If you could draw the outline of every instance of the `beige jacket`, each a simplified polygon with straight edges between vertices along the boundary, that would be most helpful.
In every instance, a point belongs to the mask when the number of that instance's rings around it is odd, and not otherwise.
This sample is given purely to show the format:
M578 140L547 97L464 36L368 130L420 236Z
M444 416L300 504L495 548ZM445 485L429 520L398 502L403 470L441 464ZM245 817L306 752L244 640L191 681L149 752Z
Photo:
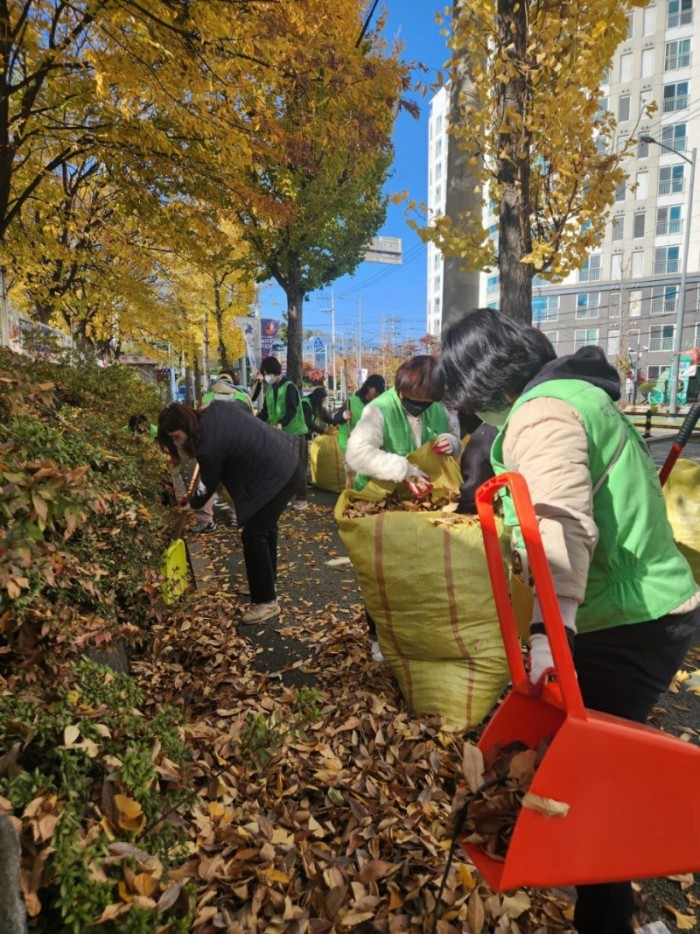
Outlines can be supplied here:
M550 567L557 595L581 603L585 593L591 559L598 540L598 530L593 518L592 485L588 459L588 438L581 418L574 408L562 400L538 396L524 403L510 418L503 445L503 460L508 469L520 472L527 482L539 524L543 545ZM675 609L674 613L688 612L700 603L700 595L696 595Z

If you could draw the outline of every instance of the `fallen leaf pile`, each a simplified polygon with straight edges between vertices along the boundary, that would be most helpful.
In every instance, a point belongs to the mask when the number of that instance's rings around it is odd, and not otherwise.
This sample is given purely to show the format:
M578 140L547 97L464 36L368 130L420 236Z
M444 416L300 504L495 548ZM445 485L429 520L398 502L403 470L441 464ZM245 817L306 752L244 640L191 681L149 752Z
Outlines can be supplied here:
M536 771L549 745L549 741L542 741L536 751L517 741L502 747L496 746L484 757L479 749L472 744L466 744L463 755L463 771L469 794L464 790L458 791L453 805L456 815L457 829L464 841L479 847L492 858L498 860L505 859L513 830L522 807L529 808L550 817L565 816L569 809L568 804L534 794L529 791Z
M454 511L459 498L459 492L441 493L432 492L419 500L402 497L397 490L378 501L371 501L356 499L349 502L343 514L347 518L360 518L389 511L427 512ZM465 521L476 521L474 516L462 516Z

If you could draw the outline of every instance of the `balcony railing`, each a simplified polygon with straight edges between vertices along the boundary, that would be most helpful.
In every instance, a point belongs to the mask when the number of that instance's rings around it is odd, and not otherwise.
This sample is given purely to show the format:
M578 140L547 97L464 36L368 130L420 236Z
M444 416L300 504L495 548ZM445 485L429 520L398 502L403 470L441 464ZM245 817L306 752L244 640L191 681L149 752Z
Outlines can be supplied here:
M673 348L673 336L668 337L656 338L651 338L649 342L649 352L664 351L671 351Z
M662 275L676 273L679 271L679 259L668 259L664 260L659 260L654 262L654 275Z
M673 13L669 13L667 19L667 28L673 28L691 23L693 20L693 9L688 10L682 10Z
M663 99L663 112L665 113L672 112L687 108L689 103L689 95L686 93Z
M684 178L679 178L677 179L660 180L658 187L658 195L666 195L674 193L682 193L684 189Z
M682 219L672 219L670 220L658 220L656 224L656 235L672 235L681 234L683 227Z
M601 268L599 267L583 268L579 270L579 282L590 281L597 281L601 279Z
M677 299L675 298L652 298L651 303L651 311L652 315L661 315L674 314L676 311L677 303Z

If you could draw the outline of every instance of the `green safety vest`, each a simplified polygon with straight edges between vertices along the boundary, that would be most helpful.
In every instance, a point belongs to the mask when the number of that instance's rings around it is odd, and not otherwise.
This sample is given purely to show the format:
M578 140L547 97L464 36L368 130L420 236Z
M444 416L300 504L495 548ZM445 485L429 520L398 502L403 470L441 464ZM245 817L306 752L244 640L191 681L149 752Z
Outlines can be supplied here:
M337 437L338 444L343 454L346 450L350 434L358 422L364 409L365 404L360 397L355 394L349 398L349 405L351 416L350 420L344 422L340 425Z
M290 423L282 428L284 432L295 435L306 435L308 430L304 416L299 391L295 384L288 380L285 381L275 386L268 386L265 392L265 403L268 416L268 423L273 427L277 425L286 414L286 401L287 393L291 391L296 395L298 402L296 413Z
M417 448L408 418L395 389L390 389L367 404L382 409L384 432L382 450L405 457ZM435 401L421 416L422 427L421 445L450 430L449 421L446 409L441 403ZM360 491L370 481L369 477L357 474L353 488Z
M588 457L593 490L593 517L600 536L592 557L584 599L577 612L576 620L578 632L588 632L660 618L694 595L697 588L691 569L675 544L655 466L639 433L604 390L582 380L552 380L534 387L516 400L492 447L491 458L496 475L507 471L502 459L503 444L513 412L530 399L545 397L561 399L574 408L582 419L588 438ZM504 502L506 523L517 529L517 521L511 500L506 495Z

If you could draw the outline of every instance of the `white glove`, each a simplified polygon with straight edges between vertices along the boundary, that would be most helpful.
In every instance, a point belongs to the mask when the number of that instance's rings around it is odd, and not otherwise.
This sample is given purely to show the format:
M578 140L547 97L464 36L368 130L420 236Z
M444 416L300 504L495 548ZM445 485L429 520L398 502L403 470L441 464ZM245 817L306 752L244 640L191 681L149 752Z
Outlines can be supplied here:
M459 440L449 433L441 433L435 440L432 446L432 450L437 453L455 456L459 450L460 446Z
M407 481L420 478L425 479L429 479L427 475L420 469L414 465L407 461L406 473L404 479Z
M536 693L540 693L546 677L555 672L554 663L548 638L544 631L543 616L539 600L535 594L533 609L533 620L530 625L531 633L528 672L528 677ZM563 597L558 597L559 608L569 644L573 652L573 643L576 632L576 624L575 620L578 603L574 599Z

